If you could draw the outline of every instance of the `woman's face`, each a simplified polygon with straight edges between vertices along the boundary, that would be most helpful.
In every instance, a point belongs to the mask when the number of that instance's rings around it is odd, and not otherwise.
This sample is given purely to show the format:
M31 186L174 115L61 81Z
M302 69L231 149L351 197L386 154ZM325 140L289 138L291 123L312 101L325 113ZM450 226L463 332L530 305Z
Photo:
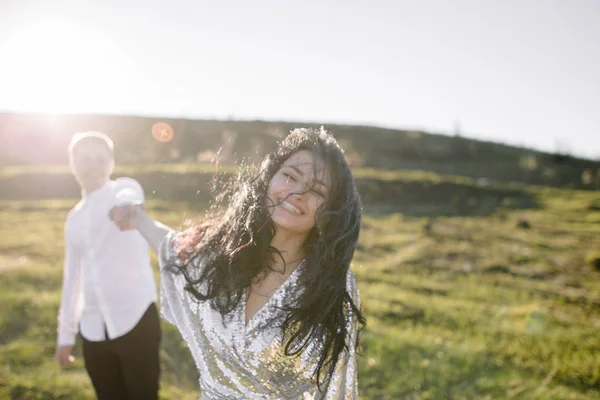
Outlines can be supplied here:
M273 207L271 218L278 232L284 231L290 234L307 235L315 225L316 218L321 206L327 201L331 184L329 171L320 159L313 159L313 153L307 150L300 150L289 157L275 174L269 184L268 199Z

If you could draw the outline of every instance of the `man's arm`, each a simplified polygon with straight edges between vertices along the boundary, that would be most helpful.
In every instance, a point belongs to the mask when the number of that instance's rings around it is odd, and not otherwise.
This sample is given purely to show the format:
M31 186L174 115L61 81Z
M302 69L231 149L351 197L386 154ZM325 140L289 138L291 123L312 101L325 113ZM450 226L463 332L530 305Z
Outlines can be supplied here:
M73 359L71 354L78 328L82 306L82 292L83 284L81 270L81 257L74 245L70 242L66 229L65 231L65 256L63 276L62 295L58 318L58 332L56 358L61 367L67 366Z

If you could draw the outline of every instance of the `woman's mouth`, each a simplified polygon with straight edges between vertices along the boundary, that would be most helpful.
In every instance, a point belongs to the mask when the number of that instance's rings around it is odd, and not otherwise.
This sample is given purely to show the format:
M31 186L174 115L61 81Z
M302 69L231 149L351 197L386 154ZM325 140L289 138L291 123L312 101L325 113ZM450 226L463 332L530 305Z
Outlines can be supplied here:
M288 202L289 201L283 200L285 201L281 202L280 206L289 211L296 214L301 215L303 214L301 210Z

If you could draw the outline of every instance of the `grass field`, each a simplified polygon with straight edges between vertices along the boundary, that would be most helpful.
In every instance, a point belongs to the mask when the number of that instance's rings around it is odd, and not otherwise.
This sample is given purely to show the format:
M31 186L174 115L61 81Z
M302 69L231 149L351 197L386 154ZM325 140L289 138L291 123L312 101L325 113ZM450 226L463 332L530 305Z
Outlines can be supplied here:
M362 399L600 399L600 201L598 192L521 187L536 203L537 207L524 210L499 208L485 215L421 217L402 212L402 207L373 208L368 205L353 268L357 275L368 325L362 338L362 355L359 359L359 386ZM76 362L66 370L59 370L53 358L56 335L56 315L60 299L63 253L63 225L68 210L75 204L74 200L1 201L0 211L0 399L93 399L93 392L83 366L80 347L75 348ZM173 328L163 325L161 398L166 399L198 399L197 372L187 348ZM198 217L181 202L150 201L148 205L153 216L173 226L180 226L185 218ZM516 227L522 218L529 222L530 228ZM444 209L446 200L440 197L439 206Z

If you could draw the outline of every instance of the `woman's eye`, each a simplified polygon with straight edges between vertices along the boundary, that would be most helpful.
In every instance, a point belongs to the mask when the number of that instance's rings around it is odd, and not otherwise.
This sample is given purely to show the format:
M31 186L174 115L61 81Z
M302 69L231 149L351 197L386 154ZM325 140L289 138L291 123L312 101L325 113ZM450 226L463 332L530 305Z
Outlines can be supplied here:
M322 198L325 198L325 194L317 190L313 190L311 191Z
M294 181L296 181L295 177L288 173L283 173L283 174L286 178L286 179Z

